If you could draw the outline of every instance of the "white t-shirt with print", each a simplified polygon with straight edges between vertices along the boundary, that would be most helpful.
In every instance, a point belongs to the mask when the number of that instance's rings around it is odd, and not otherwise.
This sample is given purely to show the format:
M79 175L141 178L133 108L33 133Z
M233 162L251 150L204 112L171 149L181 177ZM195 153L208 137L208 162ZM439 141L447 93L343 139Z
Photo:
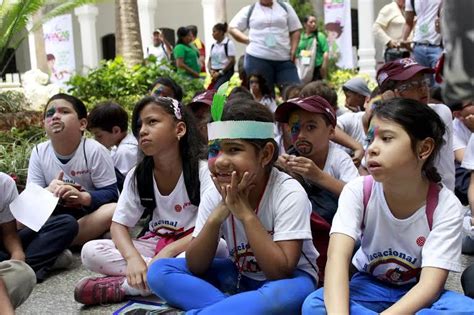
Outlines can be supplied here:
M32 182L37 184L42 187L47 187L58 175L62 170L64 173L63 181L69 183L81 185L86 191L92 191L116 183L116 178L113 161L108 150L103 145L92 139L81 138L82 139L73 156L65 165L57 157L50 140L39 144L33 148L29 162L27 184Z
M328 153L323 171L329 174L333 177L346 183L359 176L358 171L353 162L350 156L343 150L339 148L335 143L329 142L329 148Z
M229 57L236 57L236 51L234 42L227 37L225 37L220 43L216 42L211 46L211 52L210 56L211 64L211 69L216 70L220 70L224 68L229 61ZM227 43L227 56L225 49Z
M159 192L155 178L153 176L153 183L155 200L157 205L153 212L152 218L149 224L149 230L160 235L167 234L178 234L194 227L198 208L194 205L191 202L186 189L183 172L173 190L168 196L163 195ZM113 216L112 221L130 227L134 227L142 215L145 209L141 204L134 173L135 167L126 175L123 190L119 198L116 209ZM201 197L203 192L213 185L206 162L200 162L199 169L200 189Z
M352 262L359 271L369 273L383 281L397 284L416 283L420 268L426 267L434 267L457 272L462 270L460 259L462 222L464 212L461 204L452 191L444 187L439 191L438 202L433 215L432 231L429 227L424 205L407 219L397 219L390 210L385 199L382 184L374 181L365 213L365 227L361 238L361 230L363 214L363 176L348 183L344 188L339 199L339 206L332 224L331 233L342 233L356 240L361 240L361 246L354 256Z
M243 32L247 29L247 25L249 25L249 43L245 52L254 57L270 60L279 61L285 61L290 59L290 33L303 28L293 8L287 3L284 4L288 10L283 9L280 4L274 1L272 7L265 7L256 2L248 24L248 16L250 5L244 7L234 16L229 25L238 29Z
M10 222L14 220L14 218L10 210L10 203L18 196L18 192L14 180L8 175L4 173L0 172L0 224Z
M444 143L441 147L438 155L434 162L435 167L442 178L442 183L450 190L454 191L455 181L455 167L454 163L453 140L453 127L452 114L450 110L446 105L442 104L429 104L430 108L432 108L439 116L445 124L446 132L443 136Z
M111 155L114 162L114 166L125 176L129 170L137 164L138 154L138 143L136 139L132 134L128 134L119 144L111 149Z
M317 280L317 272L311 265L317 268L315 264L316 259L319 255L313 244L310 223L311 205L306 193L303 188L297 181L286 174L273 167L264 193L260 202L257 215L261 223L274 242L289 240L303 240L302 251L311 262L311 264L302 254L296 268L306 272ZM236 254L235 247L239 258L239 265L243 265L243 275L258 281L266 281L265 275L260 269L250 247L244 228L240 221L236 219L232 220L233 216L229 216L221 227L221 235L226 240L230 256L235 261ZM202 229L207 219L221 199L219 192L214 187L206 191L202 197L195 229L192 236L196 237ZM234 221L236 239L234 239L234 231L232 223Z
M366 136L363 125L362 120L363 115L364 116L365 112L347 112L343 114L337 118L337 126L346 133L361 144L363 147L365 144Z
M462 163L462 167L469 170L474 170L474 137L471 135L467 146L465 151L464 156Z
M415 10L413 10L412 0L405 0L405 11L416 12L416 20L413 41L423 43L429 43L435 45L440 45L441 41L441 34L437 33L435 29L435 20L438 14L438 10L442 0L416 0L414 6L415 4Z
M455 151L466 148L472 133L464 124L462 121L457 118L454 118L453 123L453 151Z

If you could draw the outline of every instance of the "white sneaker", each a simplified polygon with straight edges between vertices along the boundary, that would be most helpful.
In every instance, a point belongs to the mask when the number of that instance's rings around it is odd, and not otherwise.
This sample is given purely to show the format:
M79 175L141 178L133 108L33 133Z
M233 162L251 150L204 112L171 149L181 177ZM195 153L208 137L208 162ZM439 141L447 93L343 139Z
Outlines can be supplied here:
M72 252L68 249L65 249L57 258L55 262L51 268L51 270L66 269L70 267L72 265L73 261L73 256Z

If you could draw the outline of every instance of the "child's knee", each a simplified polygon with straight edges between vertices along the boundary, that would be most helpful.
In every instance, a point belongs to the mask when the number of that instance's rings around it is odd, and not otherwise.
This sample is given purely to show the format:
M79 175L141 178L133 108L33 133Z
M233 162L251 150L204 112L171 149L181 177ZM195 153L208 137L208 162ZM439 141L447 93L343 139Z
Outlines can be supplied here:
M186 264L185 259L175 258L162 258L164 259L159 259L151 264L148 269L147 274L147 281L150 288L153 292L159 294L159 292L167 286L167 281L163 278L165 278L171 274L184 271L186 268Z
M305 300L302 307L302 315L311 314L326 314L326 311L324 303L324 292L322 288L318 290L309 295Z
M68 237L68 236L72 239L77 235L79 230L79 226L77 221L73 216L66 214L61 214L52 217L50 223L52 224L56 227L55 230L56 236L58 233L62 233L64 237Z
M92 271L100 272L100 266L105 263L106 252L107 252L110 246L105 245L103 240L94 240L86 243L82 248L81 255L81 259L84 267Z

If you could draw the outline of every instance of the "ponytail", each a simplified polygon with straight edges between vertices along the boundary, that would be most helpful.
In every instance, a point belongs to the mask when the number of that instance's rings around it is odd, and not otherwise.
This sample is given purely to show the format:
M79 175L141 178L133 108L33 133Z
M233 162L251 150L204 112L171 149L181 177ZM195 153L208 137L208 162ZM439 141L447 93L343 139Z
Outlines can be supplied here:
M425 164L423 167L422 171L424 176L431 182L437 183L441 182L442 179L440 174L438 173L437 169L433 165L429 165Z

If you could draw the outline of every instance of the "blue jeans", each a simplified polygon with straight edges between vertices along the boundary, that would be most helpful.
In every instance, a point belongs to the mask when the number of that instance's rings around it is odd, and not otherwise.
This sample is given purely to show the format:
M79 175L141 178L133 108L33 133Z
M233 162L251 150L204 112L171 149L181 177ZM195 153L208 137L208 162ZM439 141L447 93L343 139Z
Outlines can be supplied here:
M68 248L78 233L79 227L75 218L69 215L62 214L52 216L48 219L43 227L37 232L32 230L27 227L20 229L18 233L20 239L26 256L25 261L35 272L38 282L42 282L46 277L49 271L49 268L53 265L57 258L64 250ZM0 261L10 259L10 255L4 248L0 248Z
M187 311L187 314L299 314L304 299L317 288L315 282L310 275L302 271L297 270L292 278L272 281L256 281L243 276L240 285L240 293L229 296L228 292L235 292L238 273L234 264L230 259L215 259L206 274L201 278L194 275L188 269L184 258L159 259L149 267L147 276L149 288L156 294L165 300L171 305Z
M421 45L415 43L413 50L413 57L420 65L431 68L434 68L443 51L440 46L435 46ZM432 74L431 79L431 87L434 82L434 78Z
M273 93L275 84L279 85L294 84L300 84L301 82L299 77L297 71L295 64L289 60L285 61L276 61L263 59L259 58L246 54L244 62L244 68L248 79L252 74L258 74L262 75L265 79L267 85Z
M379 314L399 300L411 289L412 285L396 286L392 286L384 283L365 273L356 273L350 282L350 314L354 315L363 314ZM431 314L474 314L474 300L470 298L455 292L444 290L437 301L432 304L430 308L426 308L415 313L420 315ZM321 288L306 298L302 308L302 314L326 314L326 310L324 302L324 288Z

